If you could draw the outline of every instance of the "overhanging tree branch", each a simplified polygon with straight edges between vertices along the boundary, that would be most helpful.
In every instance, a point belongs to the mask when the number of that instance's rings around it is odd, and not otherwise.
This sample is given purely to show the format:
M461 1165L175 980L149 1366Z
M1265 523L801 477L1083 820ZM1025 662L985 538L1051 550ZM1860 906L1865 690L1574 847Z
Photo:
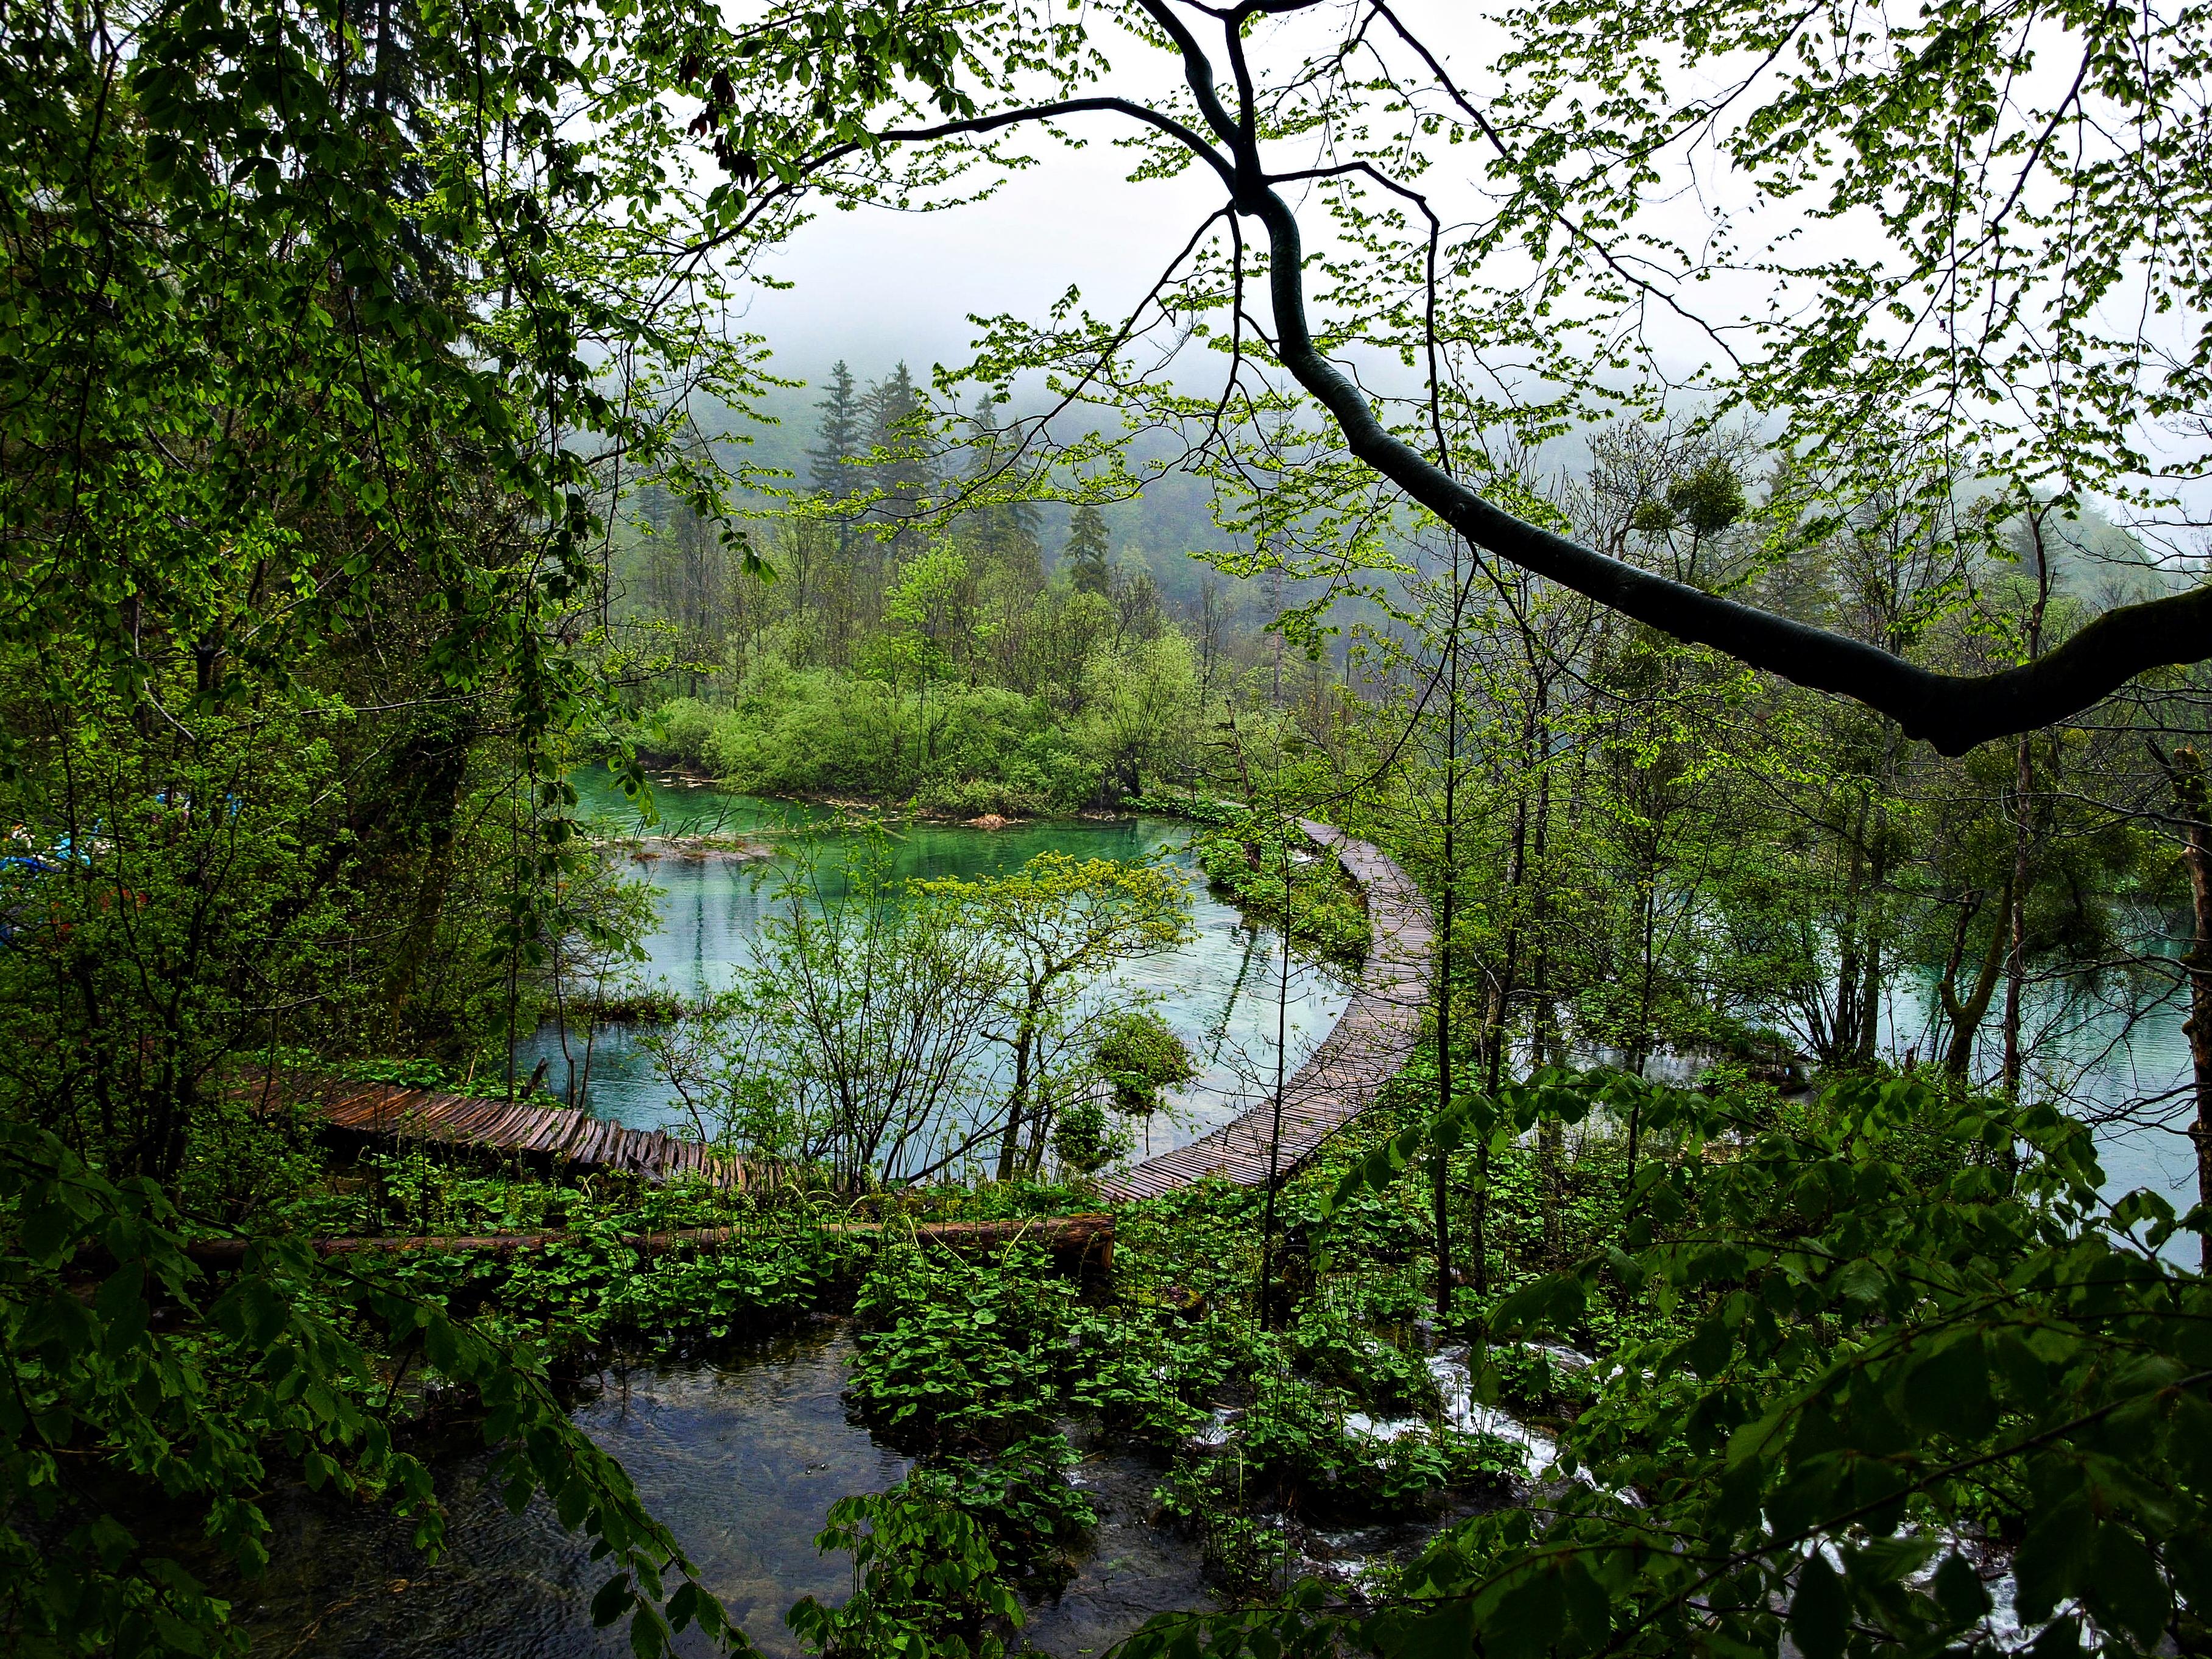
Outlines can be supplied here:
M994 130L1066 113L1110 111L1142 122L1176 141L1222 178L1237 214L1256 221L1267 233L1278 359L1294 380L1327 410L1352 453L1477 548L1682 641L1707 646L1797 684L1850 697L1897 721L1905 732L1949 755L2074 716L2145 672L2212 659L2212 586L2109 610L2036 661L1987 674L1963 675L1931 672L1880 647L1650 572L1541 528L1495 505L1389 430L1364 392L1319 348L1308 321L1302 233L1297 214L1276 186L1314 172L1270 174L1263 163L1239 32L1247 16L1304 10L1311 0L1243 4L1231 10L1194 7L1222 24L1240 90L1237 111L1225 105L1211 58L1170 0L1139 0L1178 53L1208 137L1172 116L1127 99L1085 98L879 137L879 143L915 142Z

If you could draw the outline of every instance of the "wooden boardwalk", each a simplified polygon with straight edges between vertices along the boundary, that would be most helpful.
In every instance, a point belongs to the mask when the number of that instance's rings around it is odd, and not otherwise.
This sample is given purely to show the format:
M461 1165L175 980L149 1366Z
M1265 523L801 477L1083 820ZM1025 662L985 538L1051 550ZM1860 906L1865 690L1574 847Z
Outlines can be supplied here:
M1123 1200L1156 1196L1210 1175L1253 1187L1296 1170L1339 1127L1373 1105L1383 1085L1401 1071L1414 1049L1429 994L1433 924L1427 902L1407 872L1380 849L1317 822L1301 820L1302 828L1318 843L1332 848L1364 896L1370 926L1370 946L1362 976L1337 1024L1283 1088L1280 1143L1270 1158L1276 1108L1273 1090L1232 1121L1185 1146L1154 1157L1099 1183L1109 1200Z
M325 1077L281 1073L252 1078L240 1092L267 1104L310 1105L342 1137L416 1139L496 1151L545 1168L613 1170L635 1175L653 1184L694 1178L733 1192L745 1188L746 1171L738 1161L714 1155L698 1143L611 1122L575 1109L444 1093L386 1084L345 1082Z

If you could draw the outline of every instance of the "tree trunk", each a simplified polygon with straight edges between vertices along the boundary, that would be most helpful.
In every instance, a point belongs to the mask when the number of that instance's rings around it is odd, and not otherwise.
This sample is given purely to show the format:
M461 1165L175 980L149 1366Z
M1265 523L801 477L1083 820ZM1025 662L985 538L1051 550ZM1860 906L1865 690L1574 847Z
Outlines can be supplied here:
M2033 785L2032 758L2029 738L2023 733L2016 744L2014 852L2007 918L2008 941L2006 965L2006 995L2004 1006L2002 1087L2007 1097L2017 1100L2024 1065L2022 1024L2024 1013L2026 918L2031 850L2031 818L2029 798Z
M2191 1015L2184 1028L2189 1038L2193 1067L2197 1109L2191 1132L2196 1152L2198 1203L2212 1210L2212 806L2200 757L2194 749L2178 750L2174 758L2175 792L2185 817L2183 858L2191 886L2194 928L2192 948L2184 959L2191 981ZM2212 1275L2212 1231L2206 1232L2200 1243L2200 1270Z
M1863 957L1861 994L1856 1018L1857 1027L1855 1058L1863 1067L1872 1066L1877 1047L1882 973L1882 937L1876 918L1881 888L1888 875L1878 823L1860 909Z
M1525 881L1528 823L1528 803L1525 795L1516 800L1511 843L1504 883L1504 902L1507 913L1507 929L1498 969L1492 984L1481 1045L1486 1088L1493 1094L1500 1088L1511 999L1516 992L1520 948L1520 893Z
M1456 752L1458 710L1456 693L1458 619L1455 614L1447 650L1447 750L1445 766L1439 945L1437 988L1437 1109L1440 1115L1450 1108L1453 1092L1452 1011L1455 909ZM1449 1153L1439 1148L1435 1158L1432 1198L1437 1254L1436 1308L1440 1319L1449 1317L1453 1273L1449 1208ZM1474 1243L1479 1253L1484 1247L1478 1216Z
M1548 830L1551 790L1547 723L1539 722L1537 748L1547 759L1539 777L1536 810L1532 832L1532 863L1534 868L1530 924L1534 949L1531 988L1533 1064L1540 1068L1553 1063L1561 1048L1557 1007L1552 988L1548 903ZM1546 1118L1537 1129L1539 1158L1548 1200L1542 1208L1549 1259L1556 1265L1565 1251L1560 1212L1564 1199L1564 1134L1558 1118Z
M996 1178L1002 1182L1012 1180L1017 1168L1022 1128L1030 1089L1032 1054L1036 1037L1035 1011L1040 994L1034 987L1016 1039L1016 1076L1008 1106L1007 1121L1003 1130Z
M2014 787L2015 834L2009 908L2010 945L2007 963L2004 1032L2003 1089L2008 1098L2017 1100L2024 1065L2021 1025L2024 1018L2026 919L2029 895L2032 819L2030 798L2033 785L2031 732L2023 729L2017 740ZM2053 584L2053 565L2043 538L2043 508L2038 508L2027 517L2035 560L2039 593L2030 613L2027 631L2028 658L2032 665L2039 655L2041 630Z
M1455 885L1449 872L1453 843L1448 817L1445 844L1446 872L1441 899L1436 1036L1437 1049L1437 1109L1440 1115L1451 1105L1453 1078L1451 1018L1452 934L1455 923ZM1449 1158L1441 1149L1434 1158L1432 1201L1437 1255L1436 1305L1439 1318L1449 1316L1452 1275L1452 1256L1449 1210ZM1483 1247L1478 1219L1475 1243L1478 1249Z
M1259 1318L1263 1328L1274 1329L1279 1324L1275 1282L1277 1201L1280 1180L1279 1151L1286 1076L1287 997L1292 919L1289 906L1292 888L1289 856L1291 824L1278 821L1278 840L1282 851L1281 877L1285 908L1283 915L1279 976L1277 1040L1267 1179L1263 1206Z
M1859 1047L1857 1021L1863 973L1862 935L1864 874L1862 840L1847 829L1843 831L1850 839L1850 852L1832 1012L1824 1061L1841 1066L1855 1056Z
M2012 907L2010 882L2008 877L1988 946L1979 966L1972 994L1962 1002L1956 996L1954 985L1948 981L1938 988L1944 1011L1952 1025L1952 1036L1944 1063L1946 1073L1962 1082L1969 1076L1976 1039L1993 997L2007 952ZM1972 916L1962 918L1961 932Z

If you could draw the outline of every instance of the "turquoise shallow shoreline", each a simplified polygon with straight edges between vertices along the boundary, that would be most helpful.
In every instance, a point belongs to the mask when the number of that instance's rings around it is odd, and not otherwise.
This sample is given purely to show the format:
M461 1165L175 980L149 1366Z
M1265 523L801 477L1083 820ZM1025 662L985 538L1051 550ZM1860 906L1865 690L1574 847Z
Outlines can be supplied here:
M1191 826L1176 818L1138 816L1023 822L993 830L936 821L887 824L896 876L969 878L1013 869L1042 850L1125 860L1163 852L1191 878L1195 939L1170 953L1126 967L1116 981L1133 994L1153 995L1159 1012L1200 1057L1200 1075L1170 1097L1138 1157L1164 1152L1225 1125L1270 1089L1274 1077L1279 935L1210 893L1185 847ZM746 968L750 945L794 860L812 856L834 873L842 838L776 832L815 830L835 819L835 808L732 794L696 784L655 782L656 824L646 825L611 773L593 768L571 774L584 823L608 836L760 836L775 850L764 859L681 854L648 858L635 866L660 892L641 978L686 998L726 987ZM595 1036L584 1104L596 1115L637 1128L688 1128L689 1121L625 1026L611 1024ZM1284 1063L1294 1073L1336 1024L1355 988L1338 969L1292 957ZM583 1071L582 1034L572 1029L565 1054L558 1029L549 1024L517 1043L518 1074L547 1062L546 1086L560 1096Z

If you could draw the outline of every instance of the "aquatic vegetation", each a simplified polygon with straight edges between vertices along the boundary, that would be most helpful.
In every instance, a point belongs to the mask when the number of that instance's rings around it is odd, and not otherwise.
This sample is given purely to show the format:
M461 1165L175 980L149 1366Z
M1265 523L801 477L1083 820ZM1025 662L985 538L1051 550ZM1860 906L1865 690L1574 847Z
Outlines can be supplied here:
M1202 829L1191 842L1208 879L1234 895L1241 907L1278 927L1287 927L1293 939L1334 963L1355 969L1365 958L1371 945L1369 921L1357 890L1331 854L1279 814L1248 809L1221 825Z

